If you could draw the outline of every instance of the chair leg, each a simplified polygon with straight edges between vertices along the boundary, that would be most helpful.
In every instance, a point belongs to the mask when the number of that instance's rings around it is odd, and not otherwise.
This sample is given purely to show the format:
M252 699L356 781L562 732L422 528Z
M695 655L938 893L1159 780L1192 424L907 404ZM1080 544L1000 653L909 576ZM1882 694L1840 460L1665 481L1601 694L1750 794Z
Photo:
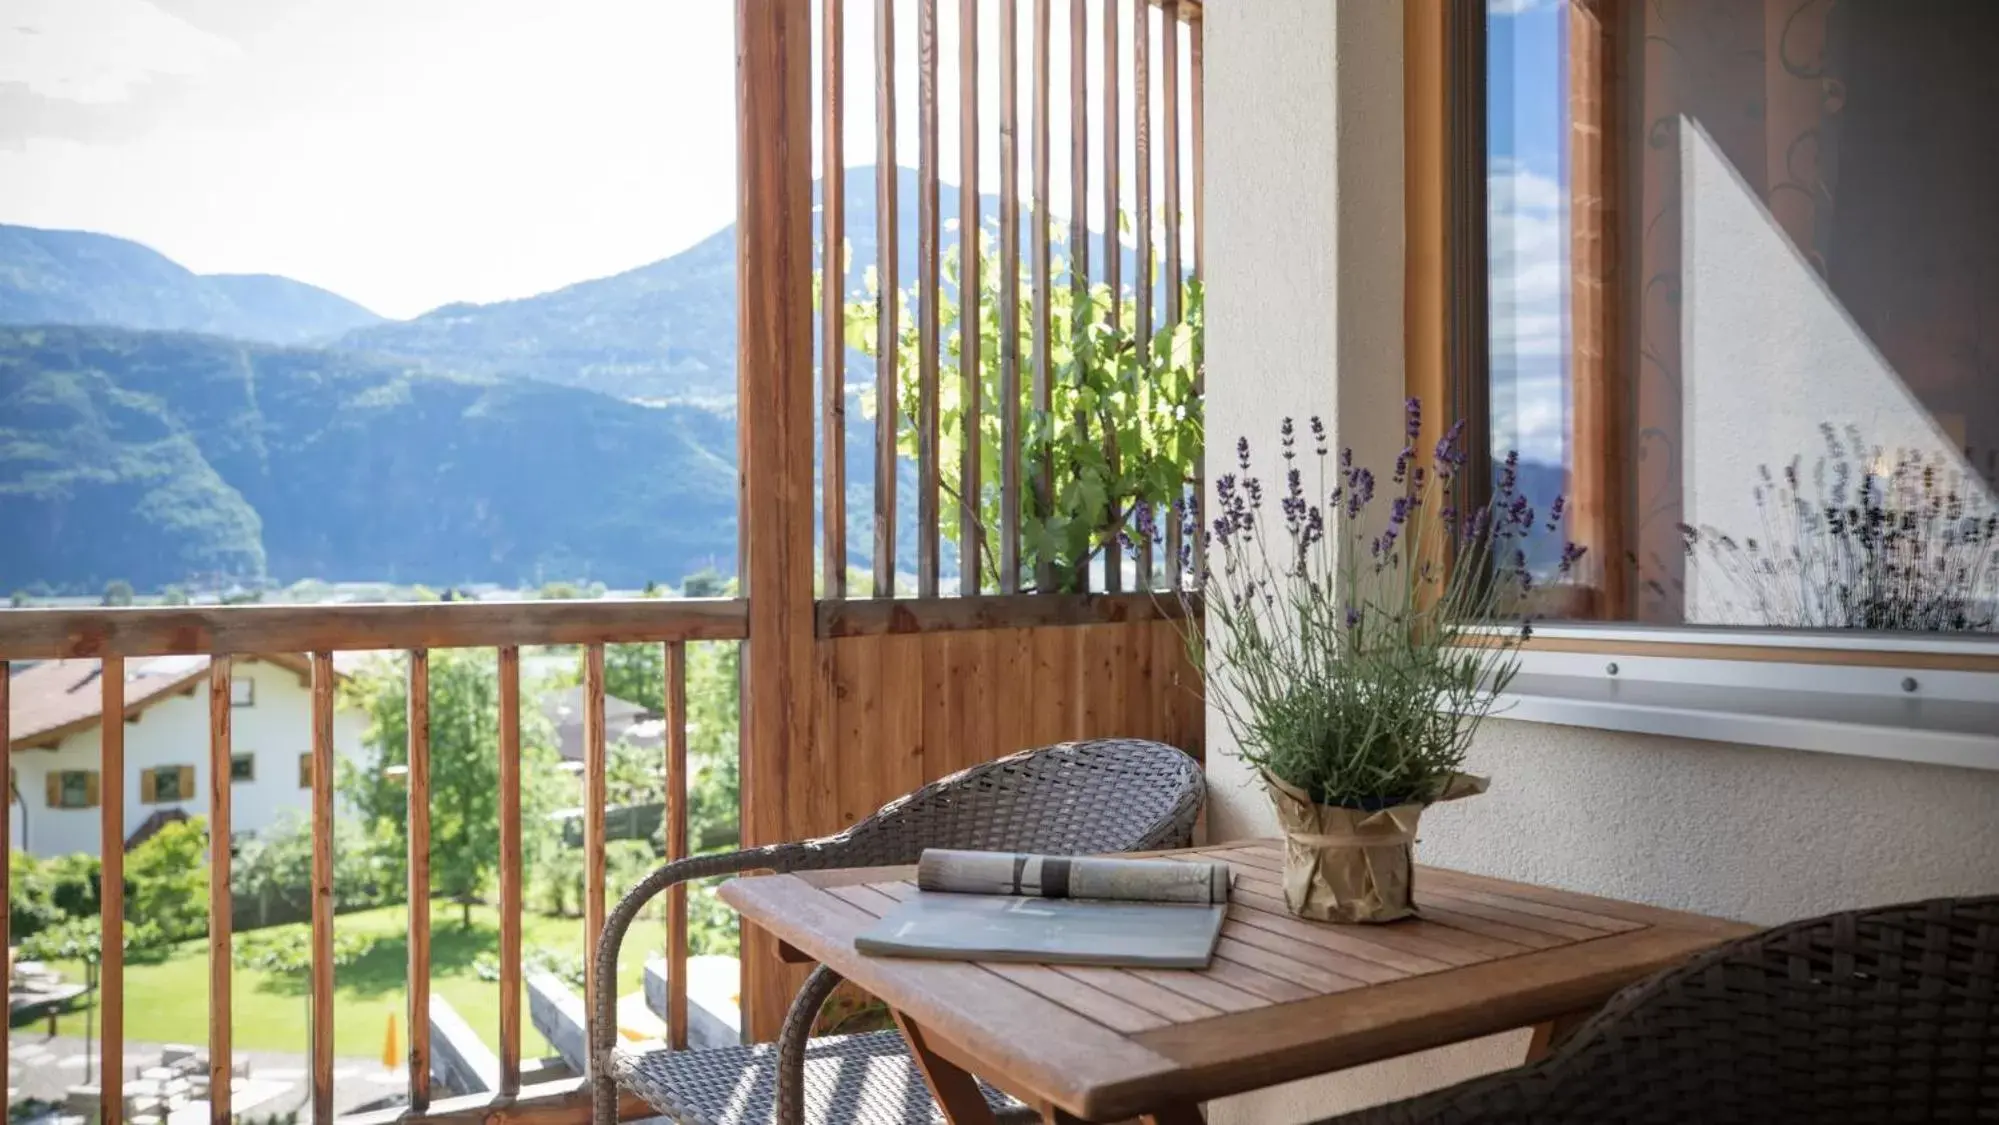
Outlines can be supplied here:
M821 963L814 968L795 997L779 1033L775 1125L804 1125L803 1065L812 1029L824 1004L842 982L842 976Z

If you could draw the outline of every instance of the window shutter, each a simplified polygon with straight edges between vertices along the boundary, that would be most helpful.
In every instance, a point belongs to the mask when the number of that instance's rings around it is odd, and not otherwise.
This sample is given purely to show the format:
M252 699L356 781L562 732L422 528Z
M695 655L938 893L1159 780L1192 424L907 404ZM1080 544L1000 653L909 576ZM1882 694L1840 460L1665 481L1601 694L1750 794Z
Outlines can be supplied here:
M157 771L150 769L140 771L140 802L145 803L156 803L157 797Z
M84 808L99 808L100 800L100 778L99 771L85 771L86 783L86 795Z
M183 800L191 801L195 799L195 771L193 766L179 766L179 781L180 791Z
M50 808L61 808L61 773L57 771L50 771L45 776L46 805Z

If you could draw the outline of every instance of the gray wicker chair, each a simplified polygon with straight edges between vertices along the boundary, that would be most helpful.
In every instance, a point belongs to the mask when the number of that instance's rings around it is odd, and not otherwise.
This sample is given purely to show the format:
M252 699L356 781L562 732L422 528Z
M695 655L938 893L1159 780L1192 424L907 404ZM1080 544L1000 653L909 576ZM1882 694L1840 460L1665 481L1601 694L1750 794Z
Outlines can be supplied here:
M1340 1125L1478 1125L1656 1125L1802 1122L1825 1123L1999 1121L1999 896L1937 900L1834 914L1792 923L1717 948L1625 990L1542 1061L1430 1094L1334 1119Z
M1206 794L1197 763L1181 751L1158 743L1111 739L1071 743L1012 755L959 772L898 799L836 836L680 860L663 866L633 888L610 914L595 953L598 981L615 981L619 950L630 924L646 903L672 885L709 876L756 870L783 872L914 863L926 846L1089 855L1186 846ZM939 1122L943 1119L896 1031L808 1039L818 1012L841 978L822 966L814 971L792 1006L778 1044L689 1051L615 1049L615 988L602 988L592 1002L591 1079L595 1125L614 1125L620 1086L633 1091L669 1118L692 1125L760 1125L775 1116L780 1125ZM1008 1120L1023 1117L1024 1106L987 1087L988 1101Z

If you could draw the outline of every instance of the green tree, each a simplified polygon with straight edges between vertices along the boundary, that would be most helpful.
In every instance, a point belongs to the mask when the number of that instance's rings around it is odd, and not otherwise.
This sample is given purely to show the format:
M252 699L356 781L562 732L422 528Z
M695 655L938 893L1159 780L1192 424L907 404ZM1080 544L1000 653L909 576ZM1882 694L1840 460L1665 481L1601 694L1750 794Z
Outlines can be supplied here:
M134 600L134 589L128 581L121 579L114 579L105 584L100 604L109 607L122 607L132 605Z
M166 941L181 941L206 934L209 878L206 857L208 834L205 818L197 817L169 824L127 854L124 879L130 891L129 908L132 916L156 927Z
M1117 550L1118 532L1144 507L1167 514L1186 495L1203 450L1198 374L1203 362L1203 289L1197 280L1184 284L1184 318L1145 339L1131 327L1138 323L1135 295L1095 283L1079 291L1071 281L1067 260L1056 259L1051 270L1048 357L1051 380L1049 410L1035 410L1029 390L1036 361L1033 304L1023 298L1017 325L1001 324L1000 273L991 235L978 230L981 263L976 322L980 333L980 488L976 543L962 544L956 477L946 472L940 513L944 533L989 587L998 583L998 554L989 530L1001 527L1001 339L1010 333L1018 343L1021 399L1009 405L1019 411L1021 442L1021 582L1024 589L1075 591L1085 589L1092 559ZM898 450L904 458L918 456L919 341L914 287L899 294L901 335L895 343L898 375ZM847 303L847 345L872 358L881 354L878 274L872 266L865 272L865 297ZM954 467L962 457L965 403L959 378L938 381L939 462ZM955 373L962 348L957 253L946 253L940 303L943 367ZM879 407L872 392L863 392L862 407L872 418ZM1029 265L1023 261L1020 293L1032 293Z
M190 599L185 589L178 585L169 585L162 590L162 604L169 606L184 606L190 604Z
M25 608L32 603L31 595L25 590L16 589L10 596L10 608Z
M461 926L471 928L470 907L487 887L498 867L498 710L497 656L490 650L449 649L430 653L430 808L432 890L461 904ZM372 756L362 764L342 763L338 787L372 829L373 846L385 866L399 865L406 852L407 779L397 767L407 767L408 680L401 665L386 665L359 673L348 685L351 699L371 718L365 742ZM520 719L523 849L537 853L548 844L543 827L561 789L553 732L538 707L523 706ZM533 855L523 857L532 870Z
M711 566L683 577L681 595L690 598L731 596L736 582Z

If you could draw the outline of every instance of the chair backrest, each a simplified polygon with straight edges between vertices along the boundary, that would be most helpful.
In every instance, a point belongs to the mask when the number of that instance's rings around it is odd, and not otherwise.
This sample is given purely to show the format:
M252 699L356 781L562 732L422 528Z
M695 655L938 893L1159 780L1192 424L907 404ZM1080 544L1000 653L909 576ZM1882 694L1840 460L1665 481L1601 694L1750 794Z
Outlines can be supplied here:
M1543 1062L1353 1117L1357 1121L1602 1123L1606 1125L1664 1125L1686 1121L1804 1121L1831 1123L1981 1120L1999 1110L1999 895L1928 901L1839 913L1787 924L1717 948L1622 992Z
M1093 854L1186 846L1206 794L1200 767L1184 752L1157 742L1104 738L1021 752L950 775L892 802L840 835L815 843L838 855L837 864L859 866L914 863L926 847L1078 854Z

